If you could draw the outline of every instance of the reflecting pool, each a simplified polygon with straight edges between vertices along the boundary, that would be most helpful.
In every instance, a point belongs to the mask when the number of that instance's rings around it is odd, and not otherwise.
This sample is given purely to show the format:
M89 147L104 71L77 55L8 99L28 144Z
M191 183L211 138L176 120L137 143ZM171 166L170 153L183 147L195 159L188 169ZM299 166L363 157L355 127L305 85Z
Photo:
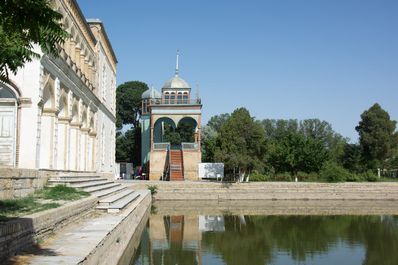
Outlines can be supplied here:
M240 265L249 264L253 265L262 264L319 264L332 265L357 264L380 265L385 264L398 265L398 216L390 215L280 215L233 214L229 213L219 214L178 214L174 213L167 215L162 212L151 214L141 238L141 242L131 263L135 265L146 264L184 265L189 264L217 264Z

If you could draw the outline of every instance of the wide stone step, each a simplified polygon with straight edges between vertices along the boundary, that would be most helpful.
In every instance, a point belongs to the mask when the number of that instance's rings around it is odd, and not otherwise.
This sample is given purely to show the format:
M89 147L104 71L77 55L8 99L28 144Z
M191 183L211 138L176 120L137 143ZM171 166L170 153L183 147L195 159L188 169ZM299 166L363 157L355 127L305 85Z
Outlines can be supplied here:
M70 186L76 187L75 185L83 184L88 183L99 183L105 181L109 181L105 178L94 178L96 179L90 178L79 178L67 180L63 179L52 179L52 178L47 182L51 185L64 184Z
M112 195L113 194L115 194L124 190L127 189L125 186L119 185L121 186L116 186L116 187L103 190L98 191L96 192L91 193L99 198L100 198Z
M134 192L135 191L130 189L126 189L118 192L113 195L105 197L104 198L99 200L99 206L109 206L114 203L115 203L120 200Z
M96 179L101 177L97 175L60 175L62 176L56 176L51 178L54 179L68 180L79 179L83 179L81 178L88 179Z
M72 184L71 187L79 188L83 189L93 187L100 186L108 184L111 184L115 182L112 182L107 180L105 181L97 181L81 183L76 184Z
M120 184L111 182L111 183L100 185L95 186L93 187L83 188L84 191L92 193L95 192L108 189L122 185Z
M130 203L140 197L140 194L136 192L134 192L113 204L112 204L106 208L109 213L113 213L118 212L124 208Z

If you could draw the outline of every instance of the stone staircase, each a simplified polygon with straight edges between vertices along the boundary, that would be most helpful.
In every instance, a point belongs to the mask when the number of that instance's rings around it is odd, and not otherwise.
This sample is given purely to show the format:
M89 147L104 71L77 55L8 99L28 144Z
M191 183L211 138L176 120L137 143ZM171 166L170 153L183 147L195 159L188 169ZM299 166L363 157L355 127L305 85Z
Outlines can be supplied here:
M116 183L105 178L100 177L96 175L84 174L78 174L74 175L60 175L49 178L48 184L49 186L64 185L72 187L77 188L90 193L95 196L99 198L98 206L95 208L97 209L109 212L110 213L119 212L132 202L138 198L140 194L132 189L127 188L126 186L120 183Z
M184 180L183 171L183 160L182 151L180 150L170 150L170 181L182 181Z

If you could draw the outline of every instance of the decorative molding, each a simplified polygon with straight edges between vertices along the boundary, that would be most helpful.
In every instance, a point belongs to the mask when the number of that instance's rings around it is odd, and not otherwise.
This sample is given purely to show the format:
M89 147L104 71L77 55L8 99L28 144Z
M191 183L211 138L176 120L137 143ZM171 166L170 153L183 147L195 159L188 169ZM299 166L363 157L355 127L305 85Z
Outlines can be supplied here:
M31 98L27 98L21 97L19 98L18 99L18 104L20 108L30 108L32 105L32 100Z

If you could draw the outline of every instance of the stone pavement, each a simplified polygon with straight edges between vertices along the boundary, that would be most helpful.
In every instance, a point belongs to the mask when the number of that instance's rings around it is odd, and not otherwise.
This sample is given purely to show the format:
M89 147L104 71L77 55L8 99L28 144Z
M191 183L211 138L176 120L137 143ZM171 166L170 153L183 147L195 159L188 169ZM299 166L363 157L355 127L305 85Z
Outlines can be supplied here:
M65 228L41 244L41 248L37 253L29 255L22 255L15 258L13 262L19 264L32 264L36 265L55 264L83 264L87 263L87 257L95 252L97 248L104 244L104 241L120 223L130 215L146 197L150 195L148 190L140 191L142 197L135 201L123 211L119 213L98 213L90 218L83 220ZM134 227L128 227L129 230L134 230ZM116 265L117 260L114 261Z

